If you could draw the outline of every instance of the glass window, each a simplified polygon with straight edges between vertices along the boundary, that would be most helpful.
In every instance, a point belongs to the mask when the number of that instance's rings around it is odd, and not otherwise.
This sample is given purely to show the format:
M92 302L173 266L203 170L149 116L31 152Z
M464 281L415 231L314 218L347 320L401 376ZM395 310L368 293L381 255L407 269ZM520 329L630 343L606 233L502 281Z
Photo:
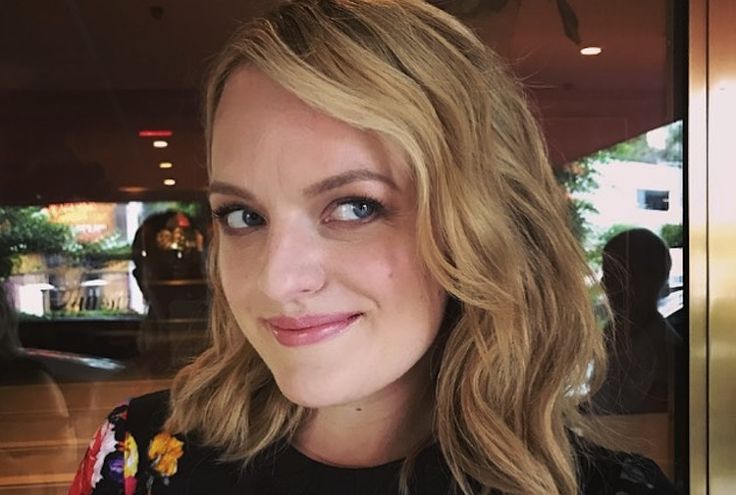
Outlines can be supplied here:
M203 281L206 222L206 204L194 202L149 202L103 203L81 202L29 207L5 207L0 210L2 249L8 253L5 257L5 288L21 322L41 320L52 321L74 318L95 319L139 320L150 311L159 311L145 286L154 275L162 282L181 279Z
M688 335L684 306L683 225L682 197L683 191L682 122L676 121L582 158L563 167L570 175L560 174L564 183L573 184L571 207L592 267L598 275L612 312L612 319L605 324L609 345L609 367L603 387L593 398L594 410L608 427L622 434L631 448L653 458L674 480L680 465L685 464L687 419L687 373L686 346Z

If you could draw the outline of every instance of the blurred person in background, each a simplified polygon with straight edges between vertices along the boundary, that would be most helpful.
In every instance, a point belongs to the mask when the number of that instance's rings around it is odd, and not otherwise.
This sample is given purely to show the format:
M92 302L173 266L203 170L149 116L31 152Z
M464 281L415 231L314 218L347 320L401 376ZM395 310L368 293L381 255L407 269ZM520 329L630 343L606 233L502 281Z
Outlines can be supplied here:
M172 373L185 362L203 349L206 341L205 326L207 295L204 260L204 236L188 215L182 212L170 210L150 215L145 219L136 232L132 245L132 254L134 265L133 274L148 306L148 310L138 334L138 344L139 356L130 363L130 367L137 372L150 376L164 376Z

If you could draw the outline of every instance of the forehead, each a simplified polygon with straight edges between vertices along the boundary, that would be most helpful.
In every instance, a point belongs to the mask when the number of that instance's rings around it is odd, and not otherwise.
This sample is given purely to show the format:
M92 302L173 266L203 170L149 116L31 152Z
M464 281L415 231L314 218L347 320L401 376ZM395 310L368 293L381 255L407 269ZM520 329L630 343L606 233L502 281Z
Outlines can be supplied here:
M318 164L325 174L342 172L348 166L357 166L378 168L397 182L409 179L410 174L400 147L375 133L359 129L313 108L256 69L244 68L234 73L227 81L214 119L211 152L212 174L222 180L241 170L243 165L257 165L266 163L271 167L278 165Z

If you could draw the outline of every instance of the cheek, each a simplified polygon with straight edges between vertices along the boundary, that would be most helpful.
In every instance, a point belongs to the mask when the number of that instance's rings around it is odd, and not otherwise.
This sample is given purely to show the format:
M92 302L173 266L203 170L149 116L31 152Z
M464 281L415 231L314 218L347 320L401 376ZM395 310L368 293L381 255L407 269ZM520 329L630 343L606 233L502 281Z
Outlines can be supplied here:
M250 300L249 294L255 284L256 274L254 267L258 266L259 260L252 257L258 255L249 248L231 240L224 240L220 239L217 252L218 260L219 277L223 288L224 294L232 310L236 313L245 309L242 303Z
M233 256L234 252L230 245L227 241L220 240L218 244L217 255L218 268L219 272L218 274L226 294L226 296L231 289L231 282L234 277L234 271L239 267Z
M340 256L336 253L329 258L340 261L333 266L335 274L341 274L341 278L354 288L365 293L369 293L382 306L389 305L399 310L410 309L403 306L411 302L412 307L433 305L442 300L444 290L435 282L416 254L415 239L391 233L371 242L364 242L359 249L352 250L352 254L348 256L343 252Z

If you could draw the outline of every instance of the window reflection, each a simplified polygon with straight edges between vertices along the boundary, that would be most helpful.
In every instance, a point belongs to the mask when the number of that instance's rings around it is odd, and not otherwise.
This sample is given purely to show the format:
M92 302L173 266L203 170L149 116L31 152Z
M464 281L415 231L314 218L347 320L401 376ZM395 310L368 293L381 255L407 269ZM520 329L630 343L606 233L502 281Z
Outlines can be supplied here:
M97 203L83 202L30 207L0 207L2 254L4 343L23 357L12 373L15 382L34 382L38 379L30 369L26 375L21 371L36 362L38 369L54 369L54 375L65 381L83 381L102 377L169 376L188 358L196 354L205 342L207 289L204 278L206 206L199 202L153 202Z
M593 411L601 416L603 423L618 434L630 448L654 459L673 480L686 464L687 398L687 328L685 324L683 300L683 228L682 121L677 121L595 153L566 166L560 174L563 183L570 185L573 220L588 254L590 263L599 278L614 317L604 325L609 353L609 368L602 387L593 397Z
M136 280L135 261L141 264L140 271L162 270L160 276L169 279L182 278L203 279L204 234L187 212L191 211L200 223L205 207L199 203L84 203L53 204L41 207L0 207L3 276L21 320L31 320L35 317L51 320L68 317L87 318L110 317L121 318L139 316L146 313L145 303ZM152 252L144 270L142 262L147 250L133 250L137 234L146 218L173 218L170 226L166 220L141 233L137 243Z

